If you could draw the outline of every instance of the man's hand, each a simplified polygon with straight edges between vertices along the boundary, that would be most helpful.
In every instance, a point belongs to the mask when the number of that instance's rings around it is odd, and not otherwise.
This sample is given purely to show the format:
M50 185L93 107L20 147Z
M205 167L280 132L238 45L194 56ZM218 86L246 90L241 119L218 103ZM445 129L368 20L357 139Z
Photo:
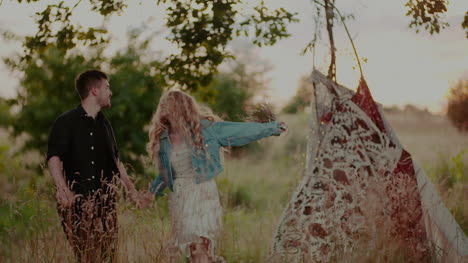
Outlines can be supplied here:
M57 189L56 196L59 207L63 208L67 208L71 206L73 204L75 197L75 196L72 192L68 187L60 187Z
M77 198L67 185L67 183L64 177L63 164L58 156L54 156L49 159L48 164L49 170L52 177L57 188L56 195L57 201L60 208L66 208L70 207L73 203L75 198Z

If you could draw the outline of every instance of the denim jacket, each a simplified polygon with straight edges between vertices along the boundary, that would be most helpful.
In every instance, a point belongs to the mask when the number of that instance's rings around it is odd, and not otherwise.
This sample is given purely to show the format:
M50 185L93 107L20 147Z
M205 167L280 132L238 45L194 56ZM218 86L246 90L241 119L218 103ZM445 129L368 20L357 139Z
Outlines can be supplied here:
M219 122L212 122L203 118L201 121L202 129L202 135L205 141L205 146L207 150L207 154L197 154L195 149L192 150L192 165L195 171L195 180L197 184L210 180L223 171L220 158L220 147L241 146L266 137L274 135L279 135L281 132L280 125L277 121L266 123L257 123L227 122L223 121ZM167 129L160 137L160 147L159 156L160 160L159 175L155 178L151 184L150 191L159 197L167 186L173 192L173 182L174 178L170 159L171 153L171 144ZM208 159L206 155L210 155Z

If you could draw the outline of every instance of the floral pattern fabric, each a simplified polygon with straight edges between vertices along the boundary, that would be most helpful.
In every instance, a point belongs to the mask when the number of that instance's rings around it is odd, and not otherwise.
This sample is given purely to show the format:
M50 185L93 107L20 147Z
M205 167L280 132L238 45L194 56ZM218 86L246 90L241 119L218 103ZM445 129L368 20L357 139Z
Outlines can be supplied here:
M426 212L423 206L415 168L411 155L401 147L371 95L365 80L361 79L358 90L353 94L341 87L328 83L315 83L316 108L311 112L316 114L317 122L312 124L308 153L308 163L305 176L286 207L275 234L269 262L328 262L338 255L345 255L364 247L371 251L377 251L391 245L404 252L404 256L408 262L422 262L431 260L433 251L425 223ZM381 242L386 239L389 243Z

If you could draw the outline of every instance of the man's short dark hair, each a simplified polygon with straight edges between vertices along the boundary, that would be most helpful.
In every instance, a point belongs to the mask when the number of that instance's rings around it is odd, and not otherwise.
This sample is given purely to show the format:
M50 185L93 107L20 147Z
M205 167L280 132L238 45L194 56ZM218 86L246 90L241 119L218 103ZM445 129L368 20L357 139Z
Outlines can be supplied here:
M75 88L77 92L82 100L88 97L89 93L89 92L93 86L98 84L101 80L108 80L108 76L103 72L98 70L88 70L78 75L75 81Z

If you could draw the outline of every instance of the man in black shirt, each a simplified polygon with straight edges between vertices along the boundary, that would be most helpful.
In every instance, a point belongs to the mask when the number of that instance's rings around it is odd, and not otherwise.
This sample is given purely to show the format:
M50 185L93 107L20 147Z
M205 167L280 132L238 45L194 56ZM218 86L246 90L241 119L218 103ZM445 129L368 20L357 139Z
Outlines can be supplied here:
M79 261L94 262L113 257L117 243L117 219L115 206L116 198L116 183L122 181L131 199L140 206L148 203L152 195L137 192L120 160L113 129L101 110L110 107L112 94L106 73L95 70L90 70L80 74L75 81L75 88L81 99L81 103L76 108L62 114L55 120L49 137L47 158L50 172L57 187L57 197L59 213L62 219L62 225L69 241Z

